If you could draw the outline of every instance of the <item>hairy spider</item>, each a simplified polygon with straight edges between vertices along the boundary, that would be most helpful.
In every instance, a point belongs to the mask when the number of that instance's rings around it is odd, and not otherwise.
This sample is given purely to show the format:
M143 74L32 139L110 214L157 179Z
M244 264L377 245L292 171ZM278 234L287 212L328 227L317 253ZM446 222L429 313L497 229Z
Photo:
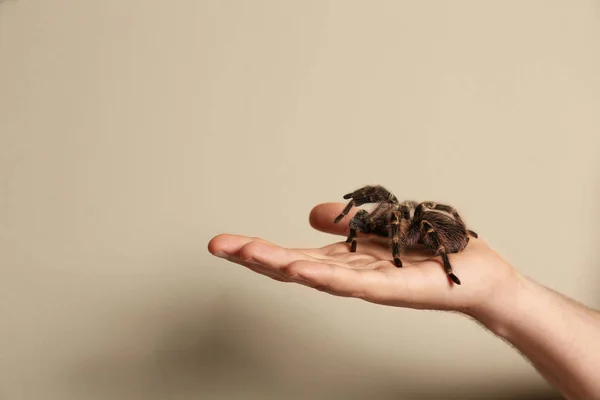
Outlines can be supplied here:
M338 223L344 216L348 214L352 207L370 203L379 203L374 210L370 213L365 210L358 211L349 223L350 231L346 242L351 244L351 252L355 252L357 247L356 236L357 232L372 234L389 238L394 262L397 267L403 267L399 256L402 251L419 244L423 245L437 256L441 256L446 273L453 282L460 285L460 281L453 271L447 254L460 252L466 247L469 241L469 235L478 238L477 234L467 228L454 207L429 201L418 203L412 200L399 202L395 196L382 186L374 186L366 186L345 195L343 199L351 199L340 215L333 222Z

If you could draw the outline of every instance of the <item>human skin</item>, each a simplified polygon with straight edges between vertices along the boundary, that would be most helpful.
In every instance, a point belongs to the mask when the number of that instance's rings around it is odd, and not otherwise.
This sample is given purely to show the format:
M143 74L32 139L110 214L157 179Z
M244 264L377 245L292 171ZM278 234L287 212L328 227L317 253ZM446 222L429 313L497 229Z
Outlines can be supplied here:
M387 306L459 312L477 321L500 338L510 343L527 358L545 379L569 399L600 399L600 313L543 286L520 273L481 239L472 238L464 251L449 255L455 273L462 282L460 286L454 284L446 277L440 259L419 248L401 255L403 269L394 266L387 241L370 236L359 235L357 252L351 253L348 244L342 241L318 248L285 248L256 237L222 234L213 238L207 246L211 254L244 266L258 273L279 281L299 284L338 296L352 297ZM312 227L320 231L343 236L347 235L349 222L356 210L335 225L333 221L345 205L340 203L327 203L316 206L311 212L309 220Z

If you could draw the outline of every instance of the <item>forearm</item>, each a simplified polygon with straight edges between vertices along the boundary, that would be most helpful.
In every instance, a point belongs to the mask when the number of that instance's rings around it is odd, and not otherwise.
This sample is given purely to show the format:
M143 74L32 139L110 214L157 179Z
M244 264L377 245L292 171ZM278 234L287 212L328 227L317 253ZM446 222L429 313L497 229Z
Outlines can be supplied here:
M570 399L600 399L600 313L548 289L525 277L518 276L515 288L505 295L503 300L489 306L488 310L478 310L472 316L497 335L511 344L530 360L537 370L554 386Z

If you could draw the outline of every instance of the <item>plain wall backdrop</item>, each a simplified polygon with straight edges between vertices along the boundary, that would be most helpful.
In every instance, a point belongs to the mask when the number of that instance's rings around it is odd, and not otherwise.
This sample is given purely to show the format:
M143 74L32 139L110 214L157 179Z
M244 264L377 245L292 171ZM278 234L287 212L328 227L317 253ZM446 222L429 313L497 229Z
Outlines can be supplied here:
M403 199L447 201L457 207L469 225L523 273L590 306L600 307L600 73L600 3L596 1L280 1L17 0L0 2L0 396L1 400L192 399L400 399L553 398L553 392L520 355L472 321L456 315L379 306L274 281L210 256L205 246L212 236L225 232L260 236L287 246L318 246L342 239L311 230L307 214L318 202L343 201L342 195L365 184L383 184Z

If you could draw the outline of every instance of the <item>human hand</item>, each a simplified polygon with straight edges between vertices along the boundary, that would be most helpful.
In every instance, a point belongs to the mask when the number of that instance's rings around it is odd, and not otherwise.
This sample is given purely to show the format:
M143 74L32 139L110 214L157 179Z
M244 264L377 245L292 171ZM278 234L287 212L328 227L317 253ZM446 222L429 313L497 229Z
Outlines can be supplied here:
M338 296L353 297L380 304L419 309L430 309L458 311L476 317L478 313L488 313L510 295L519 281L519 274L481 239L471 238L467 247L461 252L449 255L453 269L462 282L461 286L455 285L447 278L440 258L420 249L401 254L403 268L395 267L386 239L359 234L357 252L350 252L350 245L344 241L317 248L285 248L258 238L225 234L214 237L209 243L208 248L211 253L279 281L297 283ZM320 231L337 235L347 235L349 222L357 208L336 225L333 221L346 205L339 203L324 203L313 208L310 215L310 226Z

